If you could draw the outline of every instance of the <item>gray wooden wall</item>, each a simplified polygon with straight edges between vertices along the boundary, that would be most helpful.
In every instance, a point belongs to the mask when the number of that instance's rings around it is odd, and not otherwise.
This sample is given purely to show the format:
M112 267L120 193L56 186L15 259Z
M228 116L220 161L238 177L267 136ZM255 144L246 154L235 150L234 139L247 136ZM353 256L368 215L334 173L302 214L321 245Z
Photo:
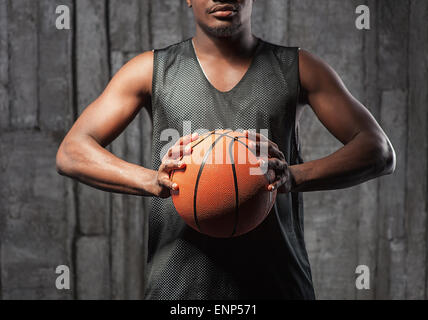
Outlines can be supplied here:
M60 142L80 112L100 94L113 74L128 60L143 51L177 42L192 35L194 26L191 12L181 0L0 0L0 298L59 299L140 299L143 291L147 209L145 200L135 197L105 193L74 182L57 174L55 170L55 154ZM258 0L255 5L253 24L255 34L275 43L302 47L322 57L335 68L353 94L368 107L390 137L397 151L398 163L396 174L346 190L305 194L305 232L317 297L323 299L427 299L427 153L428 0L323 0ZM131 162L149 166L151 129L148 114L144 111L108 149ZM304 160L319 158L336 150L340 145L319 123L310 108L306 108L301 127ZM66 264L72 270L72 291L58 291L55 287L55 267ZM55 25L55 7L61 4L69 5L73 18L71 30L56 30ZM362 3L369 5L371 12L371 31L360 31L355 28L355 8ZM360 291L355 288L356 265L368 265L371 272L371 289Z

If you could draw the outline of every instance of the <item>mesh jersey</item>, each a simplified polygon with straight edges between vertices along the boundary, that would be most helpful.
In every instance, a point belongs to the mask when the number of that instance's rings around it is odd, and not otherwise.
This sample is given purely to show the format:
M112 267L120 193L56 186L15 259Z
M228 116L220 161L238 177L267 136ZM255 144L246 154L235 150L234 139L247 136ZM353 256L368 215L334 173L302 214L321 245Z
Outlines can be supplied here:
M152 198L149 222L149 240L145 299L315 299L311 271L304 241L303 224L303 206L301 193L279 194L274 206L265 221L251 232L235 238L221 239L209 237L199 233L186 225L175 210L171 199ZM191 133L184 131L185 122L190 120L192 132L202 128L210 131L217 129L268 129L268 137L279 145L289 164L301 163L295 119L299 87L298 48L277 46L260 40L250 67L239 83L230 91L222 92L213 87L205 76L196 56L191 38L163 49L154 51L154 67L152 97L153 132L152 165L155 170L160 166L166 142L161 140L161 134L166 129L173 128L183 135Z

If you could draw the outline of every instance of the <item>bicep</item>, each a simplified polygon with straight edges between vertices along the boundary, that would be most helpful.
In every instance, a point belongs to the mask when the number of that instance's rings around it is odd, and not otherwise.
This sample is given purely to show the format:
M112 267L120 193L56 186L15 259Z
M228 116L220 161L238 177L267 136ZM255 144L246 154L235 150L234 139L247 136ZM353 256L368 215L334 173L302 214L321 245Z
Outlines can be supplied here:
M144 104L150 99L151 91L151 81L153 73L153 52L146 52L132 59L119 70L110 81L101 95L87 107L79 117L67 136L78 137L89 136L97 141L100 145L105 146L109 144L119 135L136 116Z
M306 99L323 125L340 141L344 144L348 143L354 136L363 131L368 131L373 132L381 130L375 119L365 107L356 99L352 95L345 86L340 78L334 70L326 63L305 51L300 50L299 56L300 78L306 97Z

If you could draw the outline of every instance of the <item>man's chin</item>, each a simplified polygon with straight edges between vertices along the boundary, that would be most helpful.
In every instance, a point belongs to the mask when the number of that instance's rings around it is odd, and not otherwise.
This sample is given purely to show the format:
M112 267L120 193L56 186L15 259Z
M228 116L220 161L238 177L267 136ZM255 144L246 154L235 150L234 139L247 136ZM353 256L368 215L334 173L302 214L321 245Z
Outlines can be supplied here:
M206 31L211 35L217 37L231 37L235 35L239 32L241 28L241 24L237 23L223 22L225 23L220 23L214 26L206 26Z

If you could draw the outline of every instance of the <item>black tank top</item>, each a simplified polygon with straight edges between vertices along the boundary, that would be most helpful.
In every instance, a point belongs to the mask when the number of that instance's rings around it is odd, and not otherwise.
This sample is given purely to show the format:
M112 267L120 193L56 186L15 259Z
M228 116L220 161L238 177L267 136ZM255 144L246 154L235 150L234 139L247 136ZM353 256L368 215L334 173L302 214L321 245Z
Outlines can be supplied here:
M235 238L221 239L209 237L199 233L186 225L175 210L172 199L152 198L149 222L149 238L145 298L150 299L315 299L309 262L304 242L303 223L303 206L301 193L278 194L274 207L264 222L251 232ZM245 129L268 129L268 137L280 147L290 165L302 162L299 151L296 126L296 109L299 91L298 48L278 46L259 40L252 63L241 81L230 91L222 92L213 87L206 77L198 61L191 39L154 52L154 64L152 102L153 126L152 167L157 170L167 149L166 145L176 141L179 137L201 129L207 130L224 129L240 130ZM171 135L171 128L177 130L178 135ZM184 131L190 123L192 128Z

